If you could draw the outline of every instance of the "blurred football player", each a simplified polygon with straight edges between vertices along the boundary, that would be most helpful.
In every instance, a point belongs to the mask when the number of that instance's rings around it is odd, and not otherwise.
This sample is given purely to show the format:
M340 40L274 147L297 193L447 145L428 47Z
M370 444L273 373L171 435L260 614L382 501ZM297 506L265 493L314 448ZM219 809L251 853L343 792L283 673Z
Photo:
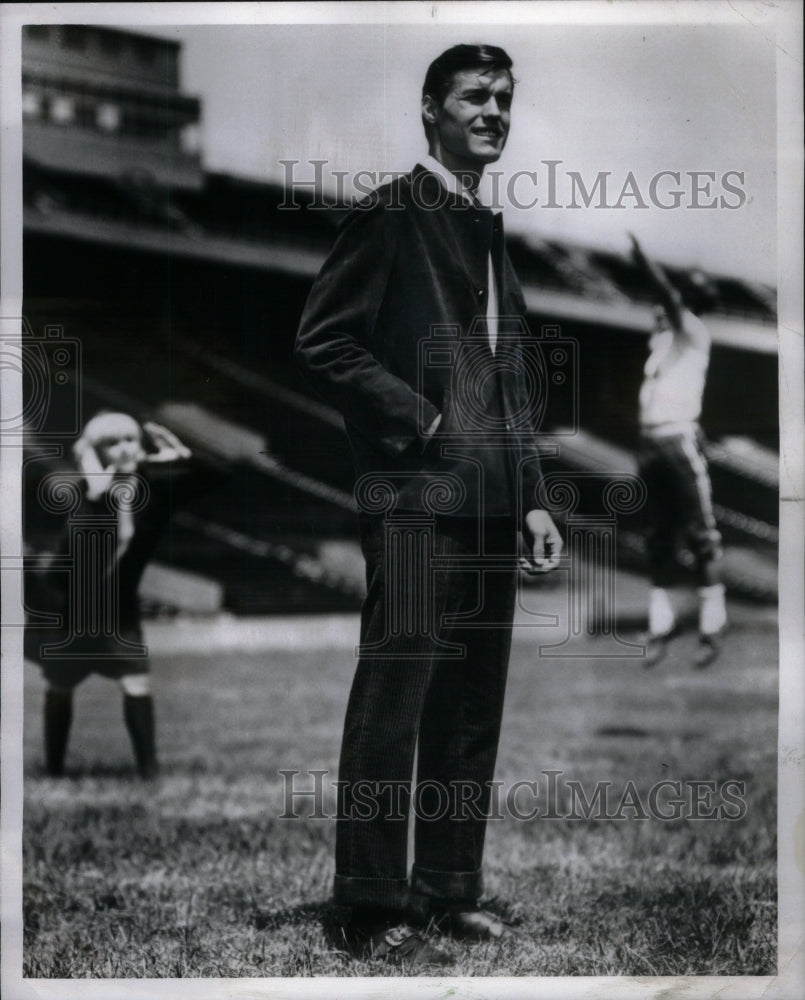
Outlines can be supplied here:
M138 595L139 582L170 514L170 478L153 476L151 467L191 458L191 453L170 430L152 422L140 424L127 413L102 412L87 422L73 449L78 474L64 481L78 484L81 496L66 525L60 554L76 559L83 556L82 568L66 572L55 562L42 576L30 578L36 595L28 604L60 615L62 630L27 628L25 653L40 664L45 678L44 731L47 773L61 776L72 719L74 689L91 673L117 680L123 696L123 713L140 776L151 779L159 772L155 744L154 709L147 652L143 646ZM102 538L97 527L111 524L114 532ZM75 623L92 619L92 628L77 628ZM51 654L59 644L65 648L56 658Z
M649 597L646 666L653 666L666 654L668 641L676 631L676 615L667 590L672 581L677 536L683 533L694 556L699 596L699 642L693 663L698 667L707 667L719 654L727 621L724 586L720 579L721 541L713 511L710 479L699 420L709 361L711 340L709 332L697 314L712 306L715 298L703 276L694 279L685 301L658 266L647 258L637 240L631 234L633 262L642 270L658 302L656 313L657 325L649 343L649 354L639 395L640 442L638 452L638 470L647 488L649 525L647 543L651 588Z

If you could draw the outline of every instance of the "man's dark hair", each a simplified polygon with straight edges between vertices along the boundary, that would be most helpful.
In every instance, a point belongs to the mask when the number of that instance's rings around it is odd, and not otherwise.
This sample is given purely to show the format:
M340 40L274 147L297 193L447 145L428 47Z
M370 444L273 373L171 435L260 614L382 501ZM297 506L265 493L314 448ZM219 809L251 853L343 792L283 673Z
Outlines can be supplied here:
M432 62L427 71L423 86L422 94L434 97L441 106L448 91L455 73L462 70L476 69L493 70L507 70L514 85L514 80L511 72L512 60L503 49L495 46L459 44L445 51Z

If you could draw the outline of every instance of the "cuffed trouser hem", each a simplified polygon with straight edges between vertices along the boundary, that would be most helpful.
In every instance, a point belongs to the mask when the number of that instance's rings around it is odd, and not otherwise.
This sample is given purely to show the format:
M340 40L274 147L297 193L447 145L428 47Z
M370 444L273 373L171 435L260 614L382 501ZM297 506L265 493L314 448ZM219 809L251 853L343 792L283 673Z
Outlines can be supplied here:
M414 865L411 874L411 891L415 893L444 900L456 899L469 900L477 900L483 893L483 876L480 870L472 872L456 872L436 871L422 868Z
M406 908L409 893L407 879L401 879L345 876L336 874L334 878L334 905L349 907L358 906L400 910Z

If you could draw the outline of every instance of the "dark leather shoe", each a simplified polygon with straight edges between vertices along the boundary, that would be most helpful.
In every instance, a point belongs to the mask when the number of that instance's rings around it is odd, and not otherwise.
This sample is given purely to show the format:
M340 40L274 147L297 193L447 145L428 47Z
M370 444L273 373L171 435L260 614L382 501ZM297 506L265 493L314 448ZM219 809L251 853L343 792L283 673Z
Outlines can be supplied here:
M457 938L481 941L501 939L506 933L506 929L503 923L491 913L479 909L471 911L450 913L449 918L450 933Z
M643 668L648 669L654 667L664 659L668 651L668 647L670 640L675 636L675 629L665 634L659 635L649 633L644 640L646 651L643 663Z
M708 634L704 633L700 634L698 647L694 655L693 666L698 669L703 669L708 667L717 659L721 652L722 648L725 628L716 633Z
M429 966L442 967L453 964L453 959L445 952L431 945L422 934L405 924L401 924L394 927L374 933L364 948L364 957L378 959L397 964L404 964L412 968L421 968Z

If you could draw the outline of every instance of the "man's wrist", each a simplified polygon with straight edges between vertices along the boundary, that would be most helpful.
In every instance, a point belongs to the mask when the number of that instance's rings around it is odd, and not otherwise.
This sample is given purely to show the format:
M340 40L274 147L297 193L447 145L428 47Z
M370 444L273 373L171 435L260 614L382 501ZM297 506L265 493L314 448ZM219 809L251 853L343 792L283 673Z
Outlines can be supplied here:
M442 417L441 413L438 412L425 431L423 437L426 443L433 437L441 421Z

